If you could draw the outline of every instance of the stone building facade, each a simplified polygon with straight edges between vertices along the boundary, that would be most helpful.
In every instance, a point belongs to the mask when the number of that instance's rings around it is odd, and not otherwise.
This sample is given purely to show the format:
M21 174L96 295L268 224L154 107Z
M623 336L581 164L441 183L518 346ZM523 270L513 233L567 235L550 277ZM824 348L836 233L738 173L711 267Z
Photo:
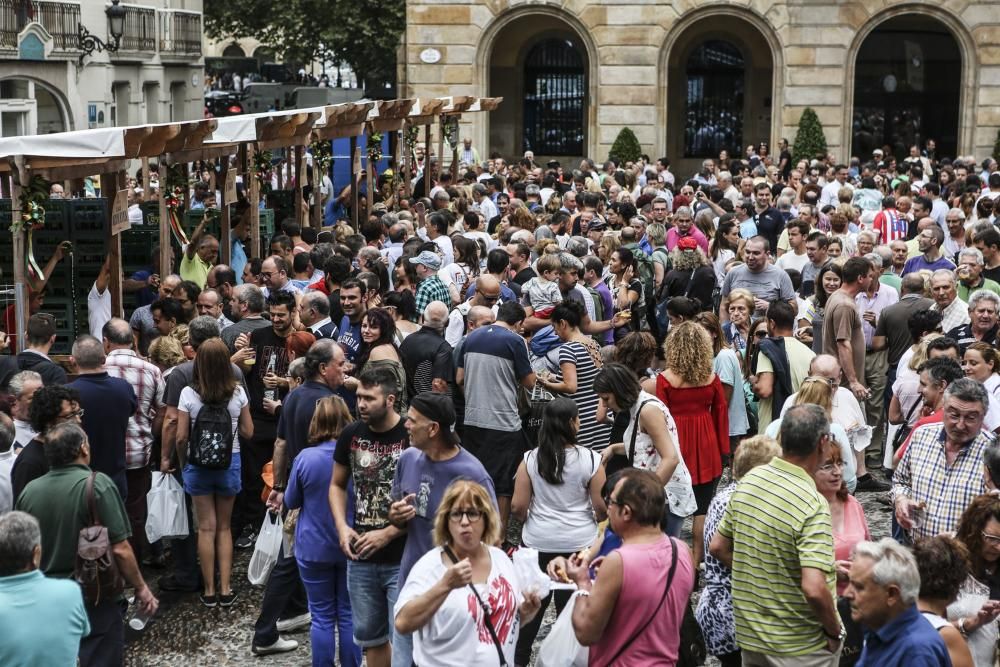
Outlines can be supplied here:
M106 43L111 41L106 3L97 1L19 0L15 2L0 2L0 137L199 119L203 117L204 103L202 0L137 0L125 4L124 30L118 52L97 51L84 56L78 33L81 27Z
M649 156L666 155L685 169L725 148L731 153L751 143L775 146L781 137L793 139L802 110L812 106L822 122L831 151L842 160L886 144L898 151L934 138L940 155L989 155L1000 126L1000 6L993 0L714 0L562 0L409 0L399 71L400 96L502 95L505 103L493 114L471 114L462 130L479 146L510 156L530 148L538 155L605 157L621 127L630 126Z

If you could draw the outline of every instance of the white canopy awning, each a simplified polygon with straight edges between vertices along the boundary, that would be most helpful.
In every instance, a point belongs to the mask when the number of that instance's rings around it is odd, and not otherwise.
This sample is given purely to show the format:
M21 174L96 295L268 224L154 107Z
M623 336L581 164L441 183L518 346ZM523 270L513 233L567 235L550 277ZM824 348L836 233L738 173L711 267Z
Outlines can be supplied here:
M0 139L0 157L20 155L60 158L91 158L120 157L125 155L124 128L114 127L38 135L30 135Z

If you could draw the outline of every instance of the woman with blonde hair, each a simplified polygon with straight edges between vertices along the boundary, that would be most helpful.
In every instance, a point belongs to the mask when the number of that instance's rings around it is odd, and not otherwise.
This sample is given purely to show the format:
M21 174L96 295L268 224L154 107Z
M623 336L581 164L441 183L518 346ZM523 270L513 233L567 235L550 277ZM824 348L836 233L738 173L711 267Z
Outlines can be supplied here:
M306 447L294 458L283 499L284 505L291 510L299 510L295 526L294 552L303 584L306 590L311 621L310 634L314 666L332 665L339 653L339 664L348 667L360 667L362 650L353 642L352 610L347 590L347 560L342 550L329 503L329 492L333 467L333 458L337 438L352 419L344 400L337 396L328 396L317 401L309 428ZM335 641L338 634L340 639L339 652Z
M736 641L731 584L731 569L710 555L705 554L705 582L694 614L703 632L707 652L719 659L722 667L739 667L741 663L741 653ZM719 490L709 506L704 523L703 543L709 544L725 513L731 497L741 479L754 468L768 463L781 453L780 447L774 439L760 435L743 441L733 455L731 483Z
M856 458L847 431L844 426L833 420L833 400L836 389L831 380L822 376L808 376L803 381L794 397L793 405L814 404L820 406L830 419L830 430L834 440L839 447L843 463L843 480L849 491L853 493L857 485L857 477ZM765 432L769 437L778 438L783 416L770 423Z
M681 454L690 471L697 508L694 513L693 535L695 565L701 561L704 549L702 542L704 518L722 473L722 457L730 454L728 409L721 382L714 371L714 358L712 341L706 330L696 322L683 322L672 329L663 345L665 368L654 381L647 380L644 387L647 391L654 390L657 398L670 410L677 428Z
M186 359L182 345L177 339L172 336L160 336L152 341L149 346L148 353L149 360L160 369L165 379L170 372L177 366L183 363Z
M607 265L613 253L621 247L621 242L618 233L614 231L606 231L603 235L596 251L597 255L605 265Z
M499 542L501 522L487 490L472 480L456 480L445 491L434 519L433 538L436 547L419 559L410 571L400 592L394 609L396 633L413 634L413 660L416 664L461 667L470 665L499 666L501 650L505 664L514 664L514 651L520 627L533 619L540 609L540 599L534 591L520 591L511 560L502 550L492 545ZM495 633L499 646L491 638Z
M735 351L742 353L746 352L750 329L752 316L756 306L754 297L749 290L738 288L730 292L727 303L727 313L730 319L722 326L726 344L731 346Z

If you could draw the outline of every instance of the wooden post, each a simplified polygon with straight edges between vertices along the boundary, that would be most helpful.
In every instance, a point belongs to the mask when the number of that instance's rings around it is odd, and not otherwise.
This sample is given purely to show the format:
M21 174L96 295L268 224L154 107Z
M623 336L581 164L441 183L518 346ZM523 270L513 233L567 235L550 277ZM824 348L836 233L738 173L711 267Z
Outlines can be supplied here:
M248 201L250 205L250 230L251 248L250 259L261 257L261 243L259 206L260 188L254 168L255 163L256 145L248 144L246 150L248 170Z
M320 167L318 155L314 155L312 173L313 174L312 191L311 224L317 231L322 228L324 209L322 191L324 180L326 175L325 170ZM324 140L328 144L328 140Z
M292 153L293 159L292 163L295 186L293 200L293 204L296 222L301 226L305 221L303 219L303 209L302 205L303 197L303 188L305 184L302 178L304 158L302 146L295 146Z
M169 272L170 260L172 253L172 236L169 221L166 200L172 194L167 183L167 172L166 155L160 155L158 162L159 190L159 218L160 264L161 277L165 277Z
M350 139L351 173L351 202L352 220L355 231L358 229L358 204L359 172L360 157L357 137L353 135Z
M218 202L221 211L219 237L221 262L226 265L230 265L232 248L231 235L231 221L230 206L226 201L226 192L229 185L228 179L229 173L228 166L229 160L227 158L220 176L222 197L221 201Z
M288 161L286 157L281 159L277 166L276 174L277 182L277 190L284 190L284 180L285 170Z
M366 146L365 156L366 166L367 198L366 221L372 210L374 201L374 193L375 177L378 163L372 160ZM373 126L369 124L366 133L370 140L375 131Z
M112 228L114 204L118 191L125 188L127 181L123 172L119 171L111 173L102 173L100 177L102 194L107 202L107 224L105 238L109 261L109 286L111 301L111 312L114 317L123 317L123 306L122 283L123 278L121 260L121 241L120 234L114 233Z
M408 137L409 124L404 122L403 132L405 153L404 158L404 183L405 193L408 199L412 193L411 181L412 177L413 155L411 149L405 145L405 137Z
M401 169L401 144L403 140L403 135L402 131L398 131L394 134L396 140L394 144L392 158L392 166L394 177L394 181L404 175ZM391 190L391 196L394 203L394 210L399 210L399 204L398 187L393 186Z
M144 200L147 200L150 195L150 183L149 172L150 164L149 157L143 157L141 161L142 168L141 169L142 181L141 186L143 189L143 194Z
M26 327L29 316L29 303L25 264L26 250L26 233L22 230L13 234L13 243L15 303L16 352L22 351L25 347L25 337ZM15 156L14 161L16 169L12 174L10 185L12 224L21 225L20 199L23 187L27 187L30 178L24 160L23 156Z
M423 175L424 185L424 196L429 199L431 187L431 172L432 158L431 151L431 124L425 125L425 154Z
M438 150L437 152L438 156L436 174L436 179L439 184L440 182L443 167L444 149L444 127L442 123L442 117L438 117Z

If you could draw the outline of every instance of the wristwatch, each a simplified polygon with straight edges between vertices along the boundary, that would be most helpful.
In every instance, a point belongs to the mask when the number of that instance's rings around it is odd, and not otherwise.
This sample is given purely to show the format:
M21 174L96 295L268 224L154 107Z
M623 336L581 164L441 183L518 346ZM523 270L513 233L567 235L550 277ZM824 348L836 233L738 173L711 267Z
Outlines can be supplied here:
M281 485L273 485L271 490L283 493L285 490L285 486Z
M846 638L847 632L845 627L841 626L840 630L838 635L833 635L826 632L825 627L823 630L824 635L830 639L834 639L838 642L843 642Z

